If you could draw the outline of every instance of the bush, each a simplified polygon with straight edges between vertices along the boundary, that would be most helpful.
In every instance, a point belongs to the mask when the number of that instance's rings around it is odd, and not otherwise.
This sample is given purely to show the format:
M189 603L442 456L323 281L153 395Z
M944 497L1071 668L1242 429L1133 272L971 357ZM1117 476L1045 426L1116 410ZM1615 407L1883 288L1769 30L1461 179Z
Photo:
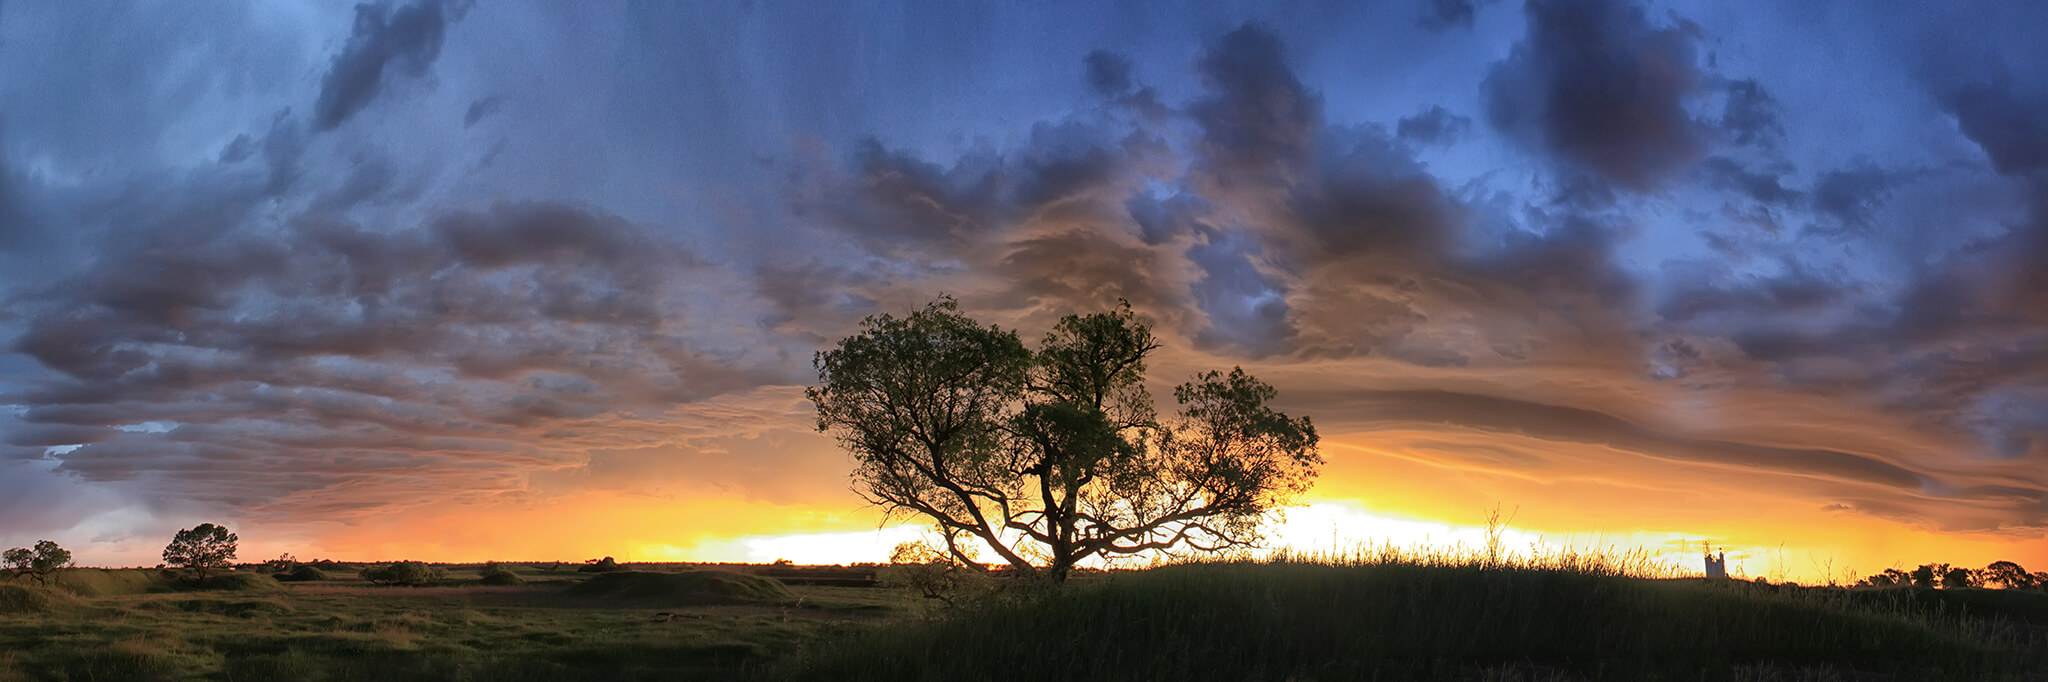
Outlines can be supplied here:
M501 566L497 566L483 572L479 582L484 585L501 586L523 585L526 581L520 576L508 569Z
M359 575L375 584L390 585L421 586L431 585L446 576L443 569L415 561L400 561L384 566L364 569Z
M607 556L599 560L588 561L584 566L578 568L578 572L589 573L603 573L621 570L621 568L613 557Z
M196 588L201 590L242 592L247 591L269 591L282 589L282 585L272 577L252 572L231 572L227 573L218 573L196 583L181 583L180 588Z
M949 605L959 605L959 600L987 593L991 587L986 578L962 565L949 554L920 542L905 542L897 545L892 552L890 565L877 573L881 586L910 588L925 598L940 600Z
M300 582L323 581L332 579L330 574L311 564L299 564L288 572L277 575L276 580L291 582Z

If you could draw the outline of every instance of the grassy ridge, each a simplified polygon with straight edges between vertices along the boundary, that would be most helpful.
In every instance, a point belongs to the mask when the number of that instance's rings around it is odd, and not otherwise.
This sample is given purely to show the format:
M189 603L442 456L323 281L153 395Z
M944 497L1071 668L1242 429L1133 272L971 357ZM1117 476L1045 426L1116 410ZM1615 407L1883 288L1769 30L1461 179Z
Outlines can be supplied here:
M554 575L521 565L523 585L486 586L475 568L450 576L437 587L374 587L355 579L280 584L246 572L205 590L180 584L146 585L120 571L85 572L67 589L12 585L0 592L0 680L737 680L1429 680L1773 680L2048 679L2048 595L1984 590L1849 590L1656 577L1655 566L1625 556L1565 555L1511 561L1382 553L1352 557L1174 565L1052 588L1009 589L946 611L901 590L782 585L770 579L717 571Z
M1733 581L1648 579L1590 566L1394 561L1308 562L1284 559L1276 562L1181 565L1121 576L1034 600L992 603L948 618L895 626L821 648L778 673L783 677L808 680L1114 680L1147 679L1288 680L1415 679L1824 679L1855 674L1881 675L1875 679L2004 679L2043 669L2043 657L2016 622L1971 618L1928 595L1860 593L1828 588L1777 588Z

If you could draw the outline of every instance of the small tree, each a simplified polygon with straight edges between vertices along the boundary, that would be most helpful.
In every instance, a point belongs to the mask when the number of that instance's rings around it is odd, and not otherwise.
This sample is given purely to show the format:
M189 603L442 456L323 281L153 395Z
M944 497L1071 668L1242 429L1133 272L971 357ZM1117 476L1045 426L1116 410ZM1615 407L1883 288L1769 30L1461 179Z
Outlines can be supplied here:
M1106 313L1063 317L1033 352L1011 331L985 326L959 313L957 303L945 297L902 319L881 314L864 320L861 331L815 357L819 385L807 390L821 430L833 434L856 461L855 486L869 501L893 512L931 519L953 558L974 571L989 570L965 551L971 543L986 547L1013 570L1062 580L1076 564L1091 557L1220 550L1257 543L1261 519L1309 486L1321 461L1312 423L1270 409L1276 390L1239 370L1206 372L1174 390L1182 409L1175 419L1160 421L1144 381L1147 359L1159 344L1126 304Z
M166 565L185 567L194 570L199 580L205 581L209 569L227 567L235 559L238 537L225 527L206 523L193 528L179 531L163 553L162 558Z
M6 567L14 571L14 577L27 576L32 578L40 585L46 585L48 577L56 571L72 564L72 554L49 539L36 542L33 549L16 547L5 551L0 557Z
M1948 564L1924 564L1917 567L1910 573L1912 583L1915 587L1928 588L1933 588L1938 580L1947 572Z
M1953 566L1942 572L1941 577L1942 587L1949 589L1976 587L1980 586L1980 578L1975 570L1959 566Z
M1997 561L1988 565L1980 571L1982 579L1985 583L1996 583L2004 589L2024 589L2034 587L2035 583L2033 575L2017 563L2009 561Z

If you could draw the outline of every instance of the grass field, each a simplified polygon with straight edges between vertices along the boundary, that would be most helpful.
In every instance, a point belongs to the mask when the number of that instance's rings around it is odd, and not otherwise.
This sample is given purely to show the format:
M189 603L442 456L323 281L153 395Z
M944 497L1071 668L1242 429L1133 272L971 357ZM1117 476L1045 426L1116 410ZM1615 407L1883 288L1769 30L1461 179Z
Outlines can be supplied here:
M355 567L333 567L334 580L282 584L244 571L196 588L151 571L70 570L49 590L14 582L0 588L0 680L864 680L1583 680L2048 680L2048 594L1983 590L1850 590L1657 577L1655 567L1623 557L1568 555L1502 562L1381 552L1344 557L1179 565L1079 581L1059 589L1007 589L954 608L939 608L900 589L839 586L850 578L779 569L792 585L757 575L667 567L597 577L514 565L524 585L482 586L475 567L453 567L436 587L376 587L352 578Z

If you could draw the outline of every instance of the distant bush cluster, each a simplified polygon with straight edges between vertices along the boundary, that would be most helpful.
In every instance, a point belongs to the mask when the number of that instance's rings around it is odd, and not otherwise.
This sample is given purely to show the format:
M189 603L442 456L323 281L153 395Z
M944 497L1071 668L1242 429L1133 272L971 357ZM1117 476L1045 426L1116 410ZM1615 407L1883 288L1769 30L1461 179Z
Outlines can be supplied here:
M601 559L588 561L586 564L578 568L578 572L589 573L604 573L622 570L621 566L617 563L613 557L607 556Z
M444 569L416 561L399 561L388 565L366 568L359 573L361 577L375 584L399 586L429 586L446 577Z
M485 563L479 570L480 584L494 586L510 586L521 585L526 582L522 577L512 571L509 567L494 561Z
M1996 561L1982 568L1975 569L1943 563L1922 564L1909 572L1891 567L1858 581L1858 586L1875 587L1912 586L1926 588L1992 588L2048 591L2048 572L2030 572L2013 561Z

